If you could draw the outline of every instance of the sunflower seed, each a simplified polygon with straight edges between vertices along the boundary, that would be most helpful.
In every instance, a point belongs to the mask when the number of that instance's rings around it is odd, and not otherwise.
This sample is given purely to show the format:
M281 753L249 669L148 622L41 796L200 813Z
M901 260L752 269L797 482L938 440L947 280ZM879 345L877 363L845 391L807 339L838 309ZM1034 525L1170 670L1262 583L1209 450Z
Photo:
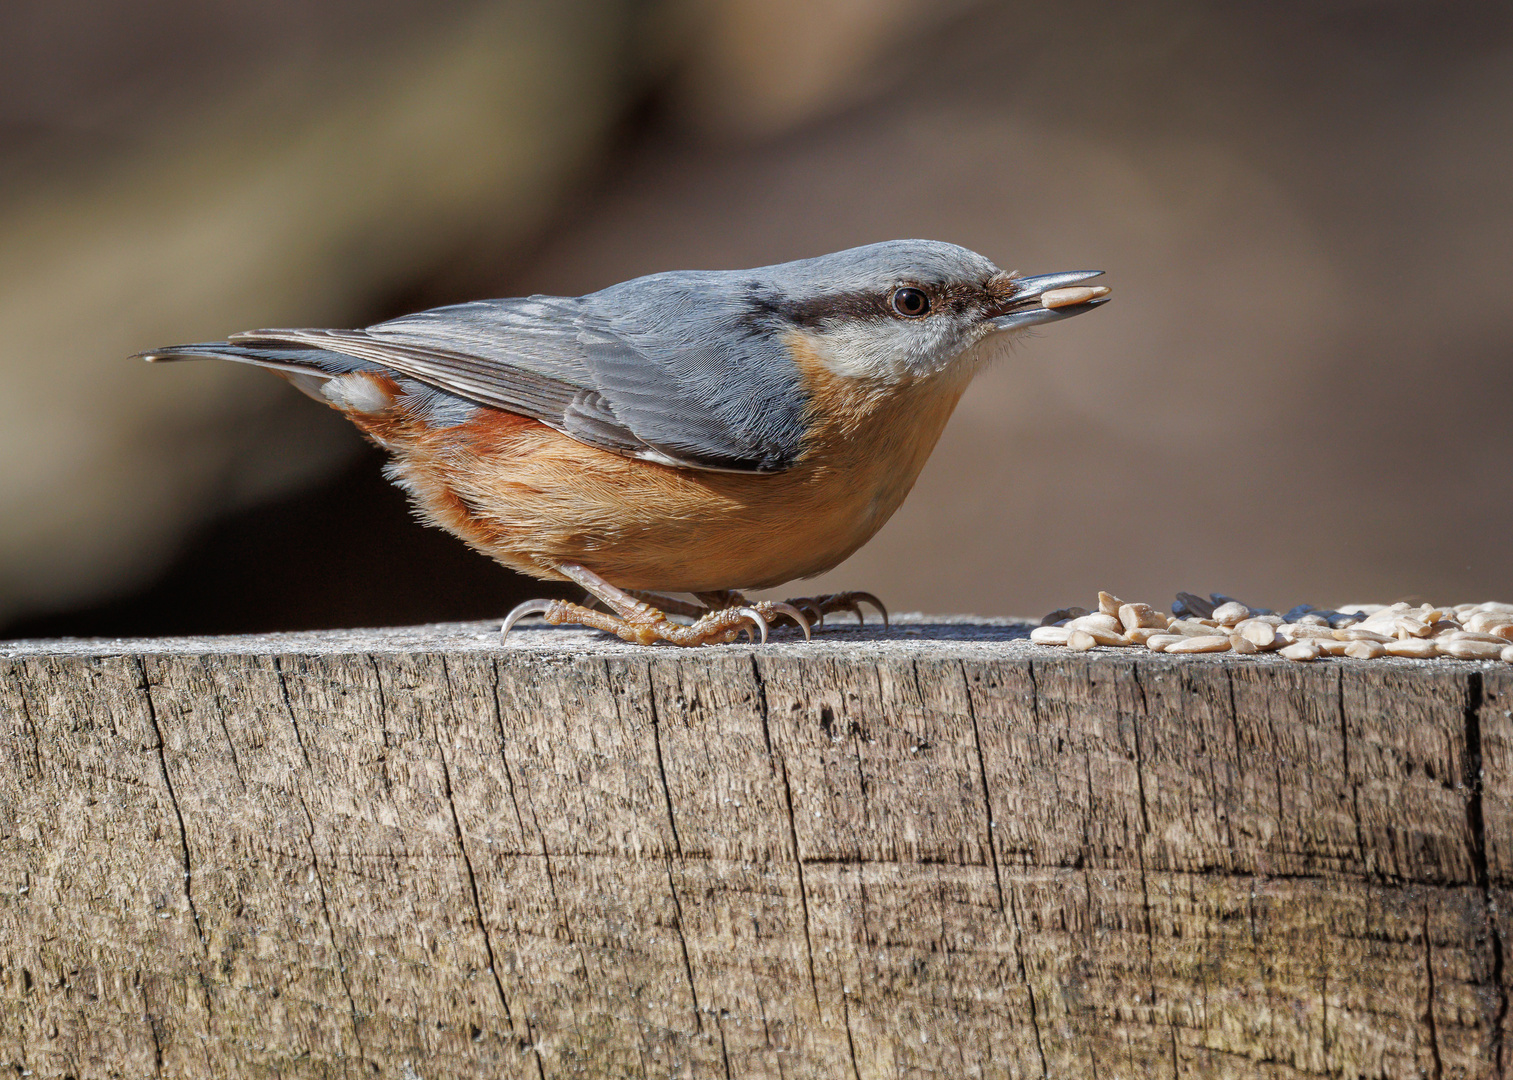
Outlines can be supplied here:
M1496 643L1468 638L1446 640L1441 639L1436 642L1440 655L1469 660L1498 659L1506 645L1500 642Z
M1236 601L1231 600L1221 604L1214 609L1211 617L1222 626L1232 627L1250 616L1251 612L1246 606Z
M1357 641L1372 642L1380 644L1394 639L1393 635L1380 633L1358 627L1333 630L1331 636L1338 640L1347 641Z
M1424 658L1437 656L1437 647L1435 641L1424 638L1407 638L1390 642L1382 646L1388 655L1401 657Z
M1258 648L1264 649L1273 646L1277 641L1277 631L1273 625L1260 619L1252 619L1241 622L1236 628L1239 635Z
M1044 308L1055 309L1080 304L1109 294L1111 290L1109 286L1078 286L1065 288L1048 290L1042 293L1040 298Z
M1168 645L1165 650L1168 653L1193 653L1222 652L1227 651L1231 648L1230 639L1227 635L1211 635L1199 637L1185 637L1179 641Z
M1112 615L1106 614L1100 612L1083 616L1072 620L1066 624L1067 629L1074 631L1078 630L1095 631L1106 633L1118 633L1122 632L1123 627L1119 620Z
M1318 659L1321 654L1317 644L1312 641L1300 641L1280 649L1278 654L1286 659L1296 661L1310 661Z
M1229 636L1231 650L1240 654L1253 654L1260 651L1256 643L1239 633L1234 633Z
M1126 631L1144 628L1165 629L1171 621L1167 616L1143 603L1125 603L1118 608L1118 616Z

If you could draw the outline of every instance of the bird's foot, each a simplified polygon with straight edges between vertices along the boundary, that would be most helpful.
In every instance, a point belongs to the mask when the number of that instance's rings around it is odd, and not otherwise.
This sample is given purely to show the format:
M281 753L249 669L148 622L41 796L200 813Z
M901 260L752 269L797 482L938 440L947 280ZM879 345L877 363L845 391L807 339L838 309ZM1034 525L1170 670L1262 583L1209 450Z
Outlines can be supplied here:
M869 592L854 591L791 599L786 601L750 601L737 591L695 594L708 611L734 606L749 606L758 610L771 625L786 619L795 622L804 630L807 640L810 636L810 628L822 626L825 615L841 611L849 611L855 614L860 625L866 623L860 605L865 602L875 607L881 615L885 626L890 622L887 609L878 598Z
M737 607L707 613L691 625L673 622L662 610L638 600L639 609L627 616L595 610L578 604L559 600L533 600L520 604L506 617L502 630L502 641L518 620L528 615L540 614L548 624L578 624L611 633L628 642L647 645L663 642L680 646L732 643L744 634L754 641L766 641L771 624L753 607Z
M611 609L609 613L562 600L532 600L519 605L508 614L502 629L501 641L520 618L537 613L552 625L577 624L605 631L632 643L649 645L661 642L687 647L732 642L744 634L765 644L772 621L756 605L745 603L723 605L717 610L696 607L666 598L653 597L657 604L615 587L581 566L565 564L556 568ZM663 605L681 613L699 616L691 626L671 621ZM795 617L808 633L802 615L794 608L790 617ZM787 614L788 605L773 605L774 613Z
M862 591L847 591L810 598L799 598L788 602L803 609L818 611L817 623L822 626L825 615L843 611L855 613L859 625L865 625L865 620L860 604L865 603L871 605L880 613L885 628L889 626L889 614L884 604L873 593Z

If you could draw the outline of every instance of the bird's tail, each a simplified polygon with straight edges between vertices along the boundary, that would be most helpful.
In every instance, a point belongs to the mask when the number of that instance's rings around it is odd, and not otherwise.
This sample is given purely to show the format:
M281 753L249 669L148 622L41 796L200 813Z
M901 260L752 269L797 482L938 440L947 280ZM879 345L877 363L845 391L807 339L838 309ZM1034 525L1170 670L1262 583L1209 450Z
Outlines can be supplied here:
M381 370L375 364L350 356L326 350L282 345L218 341L164 347L135 354L132 358L155 362L164 362L199 359L220 359L249 364L274 370L307 395L326 404L331 404L321 392L322 386L331 378L356 371Z

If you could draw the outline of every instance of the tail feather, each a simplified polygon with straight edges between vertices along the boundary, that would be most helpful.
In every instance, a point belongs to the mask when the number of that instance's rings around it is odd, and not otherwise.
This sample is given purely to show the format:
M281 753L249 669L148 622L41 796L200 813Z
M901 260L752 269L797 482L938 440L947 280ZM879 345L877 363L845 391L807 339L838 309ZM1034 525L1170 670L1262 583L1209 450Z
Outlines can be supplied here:
M153 363L200 359L221 359L250 364L275 371L304 394L326 405L332 404L321 390L331 378L357 371L383 371L378 365L338 353L318 349L271 345L252 345L222 341L172 346L139 353L133 356Z
M271 345L253 345L221 341L171 346L138 353L133 356L153 363L197 359L220 359L246 363L281 371L327 378L356 371L382 370L378 365L339 353L318 349Z

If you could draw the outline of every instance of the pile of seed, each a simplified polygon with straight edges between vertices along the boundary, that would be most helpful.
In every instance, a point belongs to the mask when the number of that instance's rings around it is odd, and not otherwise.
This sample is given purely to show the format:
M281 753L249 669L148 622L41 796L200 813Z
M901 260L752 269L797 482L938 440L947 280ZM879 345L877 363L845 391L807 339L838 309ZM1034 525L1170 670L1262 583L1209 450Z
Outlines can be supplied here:
M1216 593L1206 600L1191 593L1179 593L1170 616L1143 603L1127 603L1106 592L1099 592L1097 612L1075 607L1050 613L1029 636L1034 643L1087 650L1097 646L1144 646L1151 651L1171 653L1274 652L1288 660L1311 661L1328 655L1367 660L1383 656L1513 661L1513 604L1492 602L1441 607L1403 603L1346 605L1339 610L1300 605L1283 614L1252 607Z

